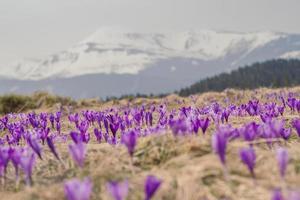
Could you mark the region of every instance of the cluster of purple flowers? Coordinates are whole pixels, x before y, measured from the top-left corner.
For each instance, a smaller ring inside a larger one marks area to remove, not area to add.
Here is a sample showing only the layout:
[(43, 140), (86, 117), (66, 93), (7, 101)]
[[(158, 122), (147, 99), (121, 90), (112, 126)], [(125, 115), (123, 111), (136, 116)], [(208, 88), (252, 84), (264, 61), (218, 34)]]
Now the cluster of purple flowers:
[[(5, 177), (10, 162), (14, 168), (17, 182), (19, 178), (20, 169), (25, 174), (25, 178), (28, 185), (32, 184), (32, 174), (37, 159), (42, 161), (45, 148), (49, 149), (57, 160), (61, 159), (56, 147), (60, 143), (69, 143), (69, 150), (70, 156), (76, 165), (83, 169), (87, 152), (87, 145), (92, 142), (103, 143), (114, 145), (123, 144), (127, 149), (130, 157), (133, 157), (139, 138), (171, 131), (175, 137), (191, 135), (198, 135), (200, 131), (204, 136), (210, 128), (214, 128), (215, 132), (212, 136), (212, 148), (218, 155), (222, 163), (226, 168), (226, 149), (229, 143), (234, 140), (246, 141), (250, 146), (241, 149), (239, 153), (241, 161), (247, 166), (252, 177), (255, 178), (256, 153), (254, 145), (256, 141), (263, 141), (271, 148), (276, 140), (288, 141), (294, 130), (300, 138), (300, 118), (294, 118), (291, 123), (293, 129), (287, 127), (287, 123), (283, 118), (284, 113), (289, 111), (293, 113), (300, 112), (300, 101), (290, 93), (286, 98), (278, 96), (272, 101), (262, 103), (254, 98), (245, 104), (235, 105), (228, 102), (225, 106), (217, 102), (212, 102), (202, 107), (180, 105), (180, 109), (168, 109), (168, 103), (144, 105), (135, 107), (126, 106), (109, 108), (102, 111), (86, 110), (76, 113), (65, 113), (60, 111), (55, 113), (28, 113), (10, 114), (3, 116), (0, 120), (0, 176)], [(72, 197), (72, 191), (77, 192), (79, 197), (83, 192), (81, 199), (89, 199), (89, 195), (85, 194), (91, 192), (92, 184), (88, 178), (82, 182), (75, 180), (67, 182), (65, 189), (68, 199), (77, 199)], [(127, 193), (128, 184), (112, 182), (107, 185), (115, 199), (124, 199)], [(289, 160), (287, 150), (280, 148), (276, 151), (280, 175), (284, 181), (287, 165)], [(150, 199), (161, 183), (155, 177), (149, 176), (146, 182), (145, 190), (147, 194), (145, 200)], [(236, 128), (230, 124), (231, 118), (254, 117), (253, 121)], [(64, 127), (72, 127), (72, 130), (65, 131)]]
[[(92, 183), (90, 179), (86, 178), (82, 181), (81, 181), (77, 179), (73, 179), (66, 182), (64, 187), (65, 191), (66, 198), (69, 200), (89, 200), (92, 192)], [(122, 182), (112, 181), (108, 183), (107, 184), (107, 189), (111, 196), (114, 200), (125, 200), (128, 194), (129, 189), (129, 185), (127, 180)], [(151, 199), (154, 195), (162, 183), (163, 182), (154, 176), (150, 175), (146, 178), (144, 186), (145, 200), (151, 200)]]

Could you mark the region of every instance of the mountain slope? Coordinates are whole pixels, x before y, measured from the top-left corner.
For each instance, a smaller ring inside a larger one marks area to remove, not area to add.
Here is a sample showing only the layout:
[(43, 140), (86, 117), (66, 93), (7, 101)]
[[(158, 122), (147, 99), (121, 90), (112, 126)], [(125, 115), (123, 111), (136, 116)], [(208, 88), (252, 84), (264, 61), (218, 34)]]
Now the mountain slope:
[[(131, 93), (155, 93), (170, 92), (187, 86), (201, 79), (224, 72), (233, 70), (241, 66), (255, 62), (268, 60), (281, 57), (289, 57), (294, 56), (296, 51), (300, 51), (300, 35), (268, 32), (246, 33), (203, 31), (198, 31), (155, 33), (138, 33), (120, 30), (100, 29), (89, 37), (65, 51), (57, 53), (42, 59), (17, 62), (5, 67), (0, 68), (0, 93), (10, 92), (25, 93), (32, 92), (36, 90), (49, 90), (55, 93), (74, 97), (115, 96)], [(91, 85), (96, 88), (87, 88)], [(81, 81), (79, 86), (77, 80)]]
[(223, 73), (219, 75), (202, 80), (184, 89), (180, 90), (179, 95), (183, 96), (187, 96), (192, 94), (201, 93), (209, 91), (221, 91), (227, 88), (248, 89), (253, 89), (261, 87), (274, 87), (274, 88), (300, 85), (300, 60), (288, 60), (278, 59), (280, 60), (275, 60), (258, 63), (235, 70), (229, 73)]

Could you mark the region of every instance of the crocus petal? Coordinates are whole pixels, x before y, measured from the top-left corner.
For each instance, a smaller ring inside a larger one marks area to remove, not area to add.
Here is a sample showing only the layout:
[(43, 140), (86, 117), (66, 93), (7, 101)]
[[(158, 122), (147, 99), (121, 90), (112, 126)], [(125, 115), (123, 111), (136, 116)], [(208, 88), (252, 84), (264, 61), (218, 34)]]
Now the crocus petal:
[(134, 151), (137, 141), (137, 136), (135, 132), (136, 131), (130, 131), (127, 133), (123, 134), (122, 138), (122, 142), (124, 143), (128, 150), (128, 153), (131, 155), (129, 156), (133, 156)]
[(240, 151), (240, 157), (242, 161), (248, 168), (250, 172), (253, 177), (255, 176), (254, 173), (254, 169), (256, 161), (256, 155), (254, 149), (251, 147), (247, 148), (245, 148)]
[(128, 181), (121, 182), (117, 182), (113, 181), (108, 183), (107, 184), (107, 189), (112, 197), (115, 199), (113, 200), (122, 200), (126, 199), (126, 198), (128, 194)]
[(151, 176), (148, 176), (145, 182), (145, 189), (144, 187), (145, 193), (145, 200), (150, 200), (154, 195), (156, 191), (157, 191), (161, 184), (162, 183), (161, 180), (160, 180), (154, 176), (150, 175)]
[(85, 178), (84, 181), (81, 182), (81, 181), (77, 179), (73, 179), (66, 182), (65, 181), (64, 187), (65, 195), (67, 199), (68, 200), (89, 200), (91, 195), (92, 189), (92, 184), (90, 180), (91, 179)]
[(57, 152), (53, 142), (53, 139), (49, 137), (47, 137), (47, 142), (48, 146), (55, 157), (59, 160), (60, 160), (60, 159)]
[(215, 133), (212, 137), (212, 147), (215, 152), (216, 153), (217, 153), (223, 165), (225, 165), (226, 161), (226, 151), (227, 143), (227, 139), (224, 133), (217, 132), (219, 133)]
[(277, 149), (276, 155), (278, 164), (278, 167), (280, 172), (280, 176), (283, 178), (284, 178), (286, 171), (287, 166), (288, 164), (289, 158), (287, 150), (284, 149), (284, 148), (281, 148)]
[(83, 167), (86, 153), (86, 147), (84, 143), (80, 142), (77, 144), (70, 144), (69, 147), (69, 151), (74, 161), (79, 167)]
[(284, 200), (283, 194), (282, 193), (280, 189), (276, 189), (275, 191), (274, 189), (271, 200)]

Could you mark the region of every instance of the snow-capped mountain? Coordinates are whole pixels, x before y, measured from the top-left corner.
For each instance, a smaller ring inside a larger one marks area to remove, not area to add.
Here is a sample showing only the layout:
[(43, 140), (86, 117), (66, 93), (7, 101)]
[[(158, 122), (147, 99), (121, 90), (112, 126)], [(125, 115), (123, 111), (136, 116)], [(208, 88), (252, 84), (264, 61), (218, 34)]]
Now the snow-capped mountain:
[[(152, 33), (140, 33), (127, 31), (107, 29), (100, 29), (92, 35), (64, 51), (39, 59), (22, 60), (0, 69), (0, 92), (14, 91), (19, 92), (31, 92), (35, 90), (51, 90), (56, 93), (78, 97), (107, 96), (138, 92), (145, 93), (160, 93), (182, 88), (202, 78), (255, 62), (276, 58), (294, 58), (299, 56), (300, 48), (300, 35), (269, 32), (241, 33), (230, 32), (200, 31)], [(91, 89), (90, 83), (98, 90)], [(76, 84), (81, 79), (80, 86)], [(1, 83), (5, 81), (6, 86)], [(63, 84), (61, 88), (58, 84)]]
[(300, 51), (290, 51), (292, 52), (288, 52), (282, 55), (281, 58), (286, 59), (300, 59)]

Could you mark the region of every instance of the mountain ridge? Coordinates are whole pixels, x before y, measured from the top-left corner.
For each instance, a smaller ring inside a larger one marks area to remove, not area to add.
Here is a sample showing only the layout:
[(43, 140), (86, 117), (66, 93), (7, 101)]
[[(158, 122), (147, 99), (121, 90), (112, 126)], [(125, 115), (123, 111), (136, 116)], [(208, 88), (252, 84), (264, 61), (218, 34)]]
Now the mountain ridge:
[(300, 34), (293, 34), (266, 32), (239, 33), (208, 31), (193, 31), (162, 33), (135, 33), (123, 31), (100, 30), (66, 50), (49, 56), (44, 59), (33, 59), (17, 62), (12, 66), (0, 68), (0, 93), (31, 93), (38, 90), (46, 90), (56, 94), (78, 98), (117, 96), (139, 93), (148, 94), (157, 94), (171, 92), (188, 86), (207, 77), (234, 70), (242, 66), (262, 61), (285, 57), (289, 59), (297, 55), (300, 50)]
[[(40, 80), (53, 77), (73, 77), (88, 74), (100, 73), (109, 74), (115, 73), (118, 74), (137, 74), (141, 71), (147, 68), (148, 65), (152, 64), (161, 59), (181, 57), (186, 58), (191, 58), (203, 60), (213, 60), (220, 59), (228, 54), (238, 51), (244, 51), (244, 53), (248, 53), (261, 46), (267, 43), (277, 39), (286, 37), (286, 34), (280, 33), (265, 32), (249, 33), (236, 33), (209, 31), (190, 31), (171, 33), (138, 33), (126, 31), (120, 31), (100, 29), (90, 36), (67, 50), (51, 55), (43, 59), (32, 61), (32, 58), (29, 62), (23, 61), (14, 63), (8, 67), (11, 70), (6, 70), (2, 75), (21, 80)], [(23, 70), (18, 69), (23, 68)]]

